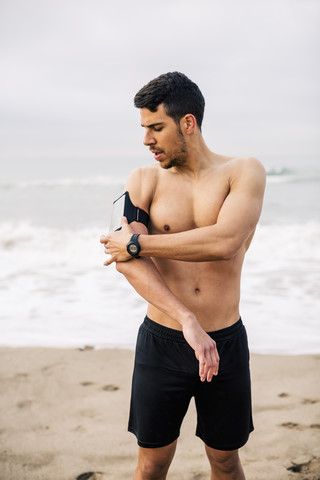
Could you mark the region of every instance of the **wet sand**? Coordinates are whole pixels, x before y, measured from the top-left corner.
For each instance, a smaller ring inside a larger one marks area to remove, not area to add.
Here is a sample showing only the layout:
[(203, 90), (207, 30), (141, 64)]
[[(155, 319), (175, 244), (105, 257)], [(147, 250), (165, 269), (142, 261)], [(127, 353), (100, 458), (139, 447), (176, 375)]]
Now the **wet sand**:
[[(133, 356), (133, 351), (119, 350), (20, 348), (0, 348), (0, 479), (8, 480), (131, 480), (135, 466), (137, 449), (135, 437), (127, 431), (127, 423)], [(246, 445), (241, 451), (241, 457), (247, 480), (320, 480), (320, 355), (288, 356), (251, 355), (254, 417), (255, 430)], [(202, 443), (195, 435), (195, 410), (192, 402), (183, 425), (176, 454), (168, 476), (168, 480), (210, 480), (209, 470)]]

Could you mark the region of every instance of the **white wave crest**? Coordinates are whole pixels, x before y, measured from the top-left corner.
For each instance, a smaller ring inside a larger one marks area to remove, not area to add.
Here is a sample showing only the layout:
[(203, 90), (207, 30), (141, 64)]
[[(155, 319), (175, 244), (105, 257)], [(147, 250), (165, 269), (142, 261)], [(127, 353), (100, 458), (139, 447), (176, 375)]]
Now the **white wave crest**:
[[(146, 311), (145, 304), (113, 266), (104, 267), (105, 256), (99, 240), (100, 234), (99, 228), (66, 229), (39, 227), (26, 222), (12, 222), (0, 223), (0, 287), (1, 301), (0, 324), (0, 345), (81, 346), (86, 344), (133, 347), (138, 327)], [(243, 273), (241, 311), (247, 327), (252, 351), (264, 353), (311, 353), (320, 351), (320, 343), (318, 323), (320, 274), (318, 266), (320, 262), (320, 223), (315, 222), (307, 224), (259, 225), (245, 262)]]
[(46, 179), (37, 179), (33, 180), (16, 182), (8, 183), (0, 183), (0, 188), (7, 189), (22, 189), (45, 188), (57, 188), (80, 187), (97, 187), (120, 186), (125, 183), (125, 179), (120, 176), (93, 176), (95, 177), (81, 178), (68, 178)]

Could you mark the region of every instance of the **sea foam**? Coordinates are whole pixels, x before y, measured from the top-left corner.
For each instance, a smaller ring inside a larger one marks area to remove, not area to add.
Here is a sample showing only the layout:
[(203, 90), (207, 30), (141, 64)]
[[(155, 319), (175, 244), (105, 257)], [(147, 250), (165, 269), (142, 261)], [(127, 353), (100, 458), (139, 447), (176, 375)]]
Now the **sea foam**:
[[(0, 283), (1, 306), (0, 321), (0, 344), (17, 346), (28, 345), (67, 347), (79, 347), (89, 344), (99, 347), (118, 347), (133, 348), (138, 327), (146, 312), (146, 304), (113, 266), (103, 267), (105, 257), (99, 241), (100, 230), (94, 227), (71, 230), (36, 226), (26, 222), (5, 222), (0, 225), (0, 258), (1, 262)], [(320, 335), (318, 326), (320, 273), (318, 267), (320, 259), (320, 223), (313, 222), (308, 224), (259, 225), (253, 242), (247, 254), (243, 270), (241, 313), (248, 330), (251, 350), (260, 353), (307, 353), (320, 352)]]

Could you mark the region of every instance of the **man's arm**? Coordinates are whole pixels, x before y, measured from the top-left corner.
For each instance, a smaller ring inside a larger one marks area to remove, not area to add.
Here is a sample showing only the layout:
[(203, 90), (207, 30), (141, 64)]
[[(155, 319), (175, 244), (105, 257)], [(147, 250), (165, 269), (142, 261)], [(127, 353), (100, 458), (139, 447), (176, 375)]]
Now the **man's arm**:
[[(230, 190), (220, 210), (216, 224), (174, 234), (140, 236), (139, 241), (141, 248), (140, 256), (150, 256), (187, 261), (206, 261), (227, 260), (233, 257), (244, 245), (254, 230), (259, 219), (262, 207), (265, 184), (265, 171), (262, 165), (255, 159), (250, 158), (244, 161), (238, 169), (235, 178), (231, 180)], [(128, 242), (128, 236), (124, 230), (108, 236), (107, 251), (111, 256), (109, 263), (116, 260), (121, 261), (129, 260), (124, 244)]]
[[(196, 356), (199, 361), (199, 375), (202, 381), (206, 380), (211, 381), (213, 375), (218, 375), (219, 357), (215, 343), (211, 338), (200, 326), (195, 316), (171, 291), (168, 287), (151, 259), (147, 258), (140, 258), (127, 262), (117, 262), (116, 267), (118, 271), (124, 275), (140, 296), (164, 313), (180, 323), (185, 339), (194, 350)], [(131, 233), (138, 233), (145, 228), (143, 225), (135, 223)], [(124, 218), (121, 223), (123, 228), (130, 228)], [(104, 237), (100, 240), (103, 244)]]
[[(173, 294), (164, 281), (152, 260), (148, 258), (140, 258), (127, 262), (117, 262), (116, 267), (118, 271), (125, 275), (128, 281), (143, 298), (160, 310), (181, 324), (185, 339), (194, 350), (195, 354), (199, 361), (199, 374), (202, 381), (211, 381), (213, 375), (218, 375), (219, 357), (215, 343), (211, 338), (200, 326), (194, 314)], [(139, 174), (136, 172), (131, 175), (127, 183), (126, 188), (129, 192), (134, 204), (148, 211), (149, 207), (147, 197), (139, 197)], [(122, 229), (131, 237), (132, 233), (148, 234), (146, 227), (140, 223), (134, 222), (128, 226), (126, 219), (121, 220)], [(105, 244), (107, 236), (102, 236), (100, 242)], [(146, 196), (146, 187), (143, 192)]]

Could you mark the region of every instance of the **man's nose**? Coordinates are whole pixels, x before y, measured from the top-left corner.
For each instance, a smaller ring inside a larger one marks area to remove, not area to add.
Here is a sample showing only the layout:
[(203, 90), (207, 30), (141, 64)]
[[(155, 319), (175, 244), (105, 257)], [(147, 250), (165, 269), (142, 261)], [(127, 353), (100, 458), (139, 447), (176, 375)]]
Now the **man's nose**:
[(156, 142), (155, 138), (154, 138), (150, 132), (146, 132), (143, 140), (143, 144), (147, 146), (154, 145)]

